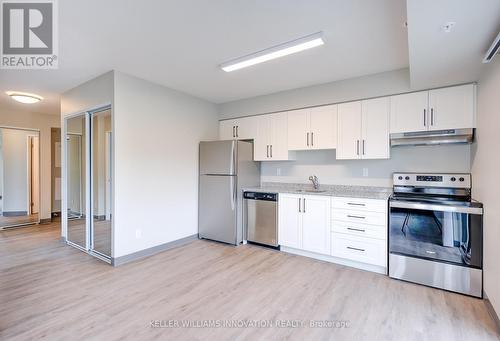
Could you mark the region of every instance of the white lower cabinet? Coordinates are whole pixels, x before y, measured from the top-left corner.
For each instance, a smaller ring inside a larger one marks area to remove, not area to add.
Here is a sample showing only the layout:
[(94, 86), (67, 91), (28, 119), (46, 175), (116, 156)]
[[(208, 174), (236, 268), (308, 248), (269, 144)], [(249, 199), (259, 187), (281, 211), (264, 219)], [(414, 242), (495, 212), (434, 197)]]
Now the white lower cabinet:
[(331, 252), (332, 256), (383, 267), (386, 267), (387, 253), (387, 241), (385, 240), (363, 237), (349, 235), (341, 233), (337, 233), (333, 232), (331, 236), (332, 242)]
[(283, 246), (320, 254), (330, 255), (330, 243), (331, 219), (330, 214), (331, 198), (327, 196), (311, 195), (279, 194), (279, 228), (278, 232), (279, 244)]

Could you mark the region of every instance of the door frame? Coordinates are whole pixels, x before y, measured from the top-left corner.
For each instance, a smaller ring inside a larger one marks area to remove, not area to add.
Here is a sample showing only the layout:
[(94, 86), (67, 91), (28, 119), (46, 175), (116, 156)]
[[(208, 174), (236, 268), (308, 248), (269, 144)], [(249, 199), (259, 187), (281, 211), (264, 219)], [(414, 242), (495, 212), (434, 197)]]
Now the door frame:
[[(34, 202), (33, 187), (34, 178), (33, 175), (33, 141), (36, 137), (38, 140), (38, 153), (40, 157), (40, 141), (39, 135), (27, 135), (27, 158), (28, 162), (27, 171), (27, 209), (28, 215), (34, 214), (33, 211)], [(40, 158), (38, 160), (38, 196), (40, 199)], [(40, 201), (38, 201), (38, 211), (35, 213), (40, 214)]]
[[(38, 157), (39, 161), (39, 170), (38, 175), (39, 187), (38, 200), (40, 205), (41, 201), (41, 186), (40, 188), (41, 180), (41, 148), (40, 143), (42, 134), (40, 129), (34, 128), (27, 128), (15, 126), (0, 125), (0, 129), (9, 129), (18, 130), (36, 133), (39, 139)], [(40, 208), (39, 206), (38, 221), (14, 224), (10, 225), (0, 226), (0, 231), (6, 228), (21, 227), (31, 225), (40, 224), (41, 219)], [(3, 194), (4, 186), (3, 188), (4, 181), (3, 176), (0, 180), (2, 183), (2, 192), (0, 195), (2, 195), (2, 215), (3, 213)], [(28, 186), (29, 188), (29, 181)], [(2, 144), (3, 147), (3, 141)], [(29, 198), (29, 192), (28, 195)], [(29, 210), (29, 205), (28, 208)]]

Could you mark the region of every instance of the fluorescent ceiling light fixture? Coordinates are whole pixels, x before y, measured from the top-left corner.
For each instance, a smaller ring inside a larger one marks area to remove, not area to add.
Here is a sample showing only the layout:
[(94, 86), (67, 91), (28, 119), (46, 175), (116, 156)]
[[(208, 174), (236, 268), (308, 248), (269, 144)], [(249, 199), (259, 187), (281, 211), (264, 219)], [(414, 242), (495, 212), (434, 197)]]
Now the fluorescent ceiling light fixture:
[(291, 41), (245, 56), (229, 61), (220, 65), (223, 71), (229, 72), (237, 70), (275, 59), (312, 48), (323, 45), (324, 41), (322, 37), (322, 32), (318, 32), (292, 41)]
[(36, 103), (44, 99), (42, 97), (38, 95), (29, 93), (14, 91), (7, 91), (6, 94), (8, 95), (13, 99), (21, 103), (27, 104), (31, 104)]

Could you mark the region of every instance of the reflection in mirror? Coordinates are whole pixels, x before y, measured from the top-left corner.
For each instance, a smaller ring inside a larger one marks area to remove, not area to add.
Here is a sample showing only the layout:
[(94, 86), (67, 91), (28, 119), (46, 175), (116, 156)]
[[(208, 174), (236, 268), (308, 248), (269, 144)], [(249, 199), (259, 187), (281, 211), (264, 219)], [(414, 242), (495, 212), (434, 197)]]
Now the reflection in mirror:
[(67, 160), (66, 164), (67, 184), (67, 230), (67, 240), (81, 247), (86, 249), (86, 227), (85, 210), (86, 212), (85, 172), (86, 156), (85, 151), (86, 139), (85, 141), (86, 129), (86, 125), (85, 114), (67, 119), (66, 124), (66, 144)]
[(9, 128), (0, 128), (0, 228), (19, 226), (39, 222), (40, 190), (39, 188), (40, 184), (39, 131)]
[(92, 126), (92, 141), (91, 145), (92, 153), (92, 189), (93, 193), (92, 197), (93, 201), (92, 208), (93, 212), (92, 233), (92, 250), (111, 258), (111, 234), (112, 204), (111, 187), (112, 183), (111, 179), (112, 169), (111, 170), (112, 151), (111, 109), (93, 113), (91, 118)]

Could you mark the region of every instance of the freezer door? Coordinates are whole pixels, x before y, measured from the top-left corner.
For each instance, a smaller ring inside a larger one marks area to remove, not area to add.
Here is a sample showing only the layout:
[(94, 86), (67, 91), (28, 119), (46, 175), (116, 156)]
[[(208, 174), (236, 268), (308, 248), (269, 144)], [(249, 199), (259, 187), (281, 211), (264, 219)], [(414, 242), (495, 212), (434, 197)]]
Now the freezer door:
[(199, 202), (199, 237), (237, 245), (237, 207), (236, 188), (237, 176), (218, 176), (200, 175)]
[(236, 165), (235, 161), (237, 152), (236, 147), (236, 141), (209, 141), (207, 142), (200, 142), (200, 150), (199, 163), (200, 175), (214, 174), (221, 175), (236, 175)]

